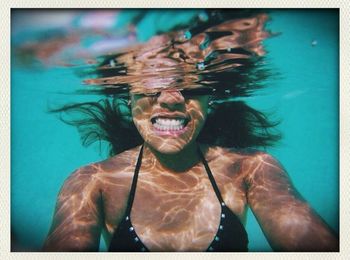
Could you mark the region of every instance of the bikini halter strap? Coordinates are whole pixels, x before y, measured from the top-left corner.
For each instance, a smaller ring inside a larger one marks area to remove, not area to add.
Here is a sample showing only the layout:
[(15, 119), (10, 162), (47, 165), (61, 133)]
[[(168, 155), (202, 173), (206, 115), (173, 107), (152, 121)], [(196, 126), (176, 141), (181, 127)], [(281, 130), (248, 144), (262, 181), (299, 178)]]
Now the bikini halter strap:
[(135, 168), (135, 170), (133, 178), (130, 192), (127, 204), (126, 214), (129, 216), (131, 211), (132, 205), (133, 203), (136, 190), (137, 181), (140, 168), (141, 167), (142, 159), (144, 145), (142, 145), (140, 150), (137, 162)]
[[(130, 215), (131, 210), (133, 203), (135, 195), (138, 177), (138, 176), (142, 161), (142, 157), (143, 153), (144, 145), (142, 145), (139, 154), (138, 159), (136, 165), (131, 187), (127, 205), (126, 214)], [(218, 199), (221, 204), (224, 202), (222, 198), (218, 187), (216, 183), (212, 173), (206, 160), (198, 145), (198, 153), (200, 157), (208, 175), (208, 177), (211, 183), (215, 193)]]
[(223, 204), (224, 202), (221, 196), (221, 194), (213, 176), (213, 175), (205, 158), (198, 144), (198, 153), (200, 157), (208, 175), (210, 181), (217, 197), (220, 203)]

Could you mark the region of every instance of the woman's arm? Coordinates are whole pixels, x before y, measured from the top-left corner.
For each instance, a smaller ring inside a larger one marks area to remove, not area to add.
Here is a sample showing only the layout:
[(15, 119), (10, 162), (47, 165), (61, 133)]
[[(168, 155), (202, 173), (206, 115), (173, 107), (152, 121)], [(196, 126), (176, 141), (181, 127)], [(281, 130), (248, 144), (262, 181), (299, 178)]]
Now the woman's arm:
[(272, 248), (276, 251), (339, 251), (339, 242), (337, 238), (326, 224), (310, 207), (300, 196), (293, 186), (286, 172), (278, 162), (268, 154), (260, 153), (252, 159), (246, 161), (245, 165), (247, 174), (246, 182), (248, 187), (247, 194), (248, 202), (264, 233)]
[(64, 184), (59, 194), (51, 228), (43, 248), (46, 251), (98, 251), (101, 229), (103, 221), (101, 211), (101, 194), (97, 186), (96, 175), (97, 171), (92, 165), (78, 170), (69, 177)]

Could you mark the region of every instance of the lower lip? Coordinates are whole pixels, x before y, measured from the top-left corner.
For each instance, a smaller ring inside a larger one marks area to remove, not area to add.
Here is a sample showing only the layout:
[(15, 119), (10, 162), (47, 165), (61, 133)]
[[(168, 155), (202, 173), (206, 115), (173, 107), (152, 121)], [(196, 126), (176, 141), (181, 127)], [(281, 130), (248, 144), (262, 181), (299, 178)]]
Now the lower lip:
[(161, 130), (155, 129), (153, 126), (153, 130), (156, 135), (161, 136), (168, 136), (177, 137), (181, 135), (187, 131), (188, 127), (186, 125), (183, 129), (179, 130)]

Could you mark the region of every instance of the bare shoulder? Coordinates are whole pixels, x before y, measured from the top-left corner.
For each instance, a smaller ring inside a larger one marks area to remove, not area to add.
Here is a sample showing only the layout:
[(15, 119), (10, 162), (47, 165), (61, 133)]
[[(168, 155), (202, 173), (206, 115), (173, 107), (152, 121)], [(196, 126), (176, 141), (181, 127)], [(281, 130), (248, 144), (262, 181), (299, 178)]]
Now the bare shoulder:
[(139, 146), (123, 152), (107, 159), (90, 165), (90, 167), (94, 167), (96, 169), (99, 176), (105, 175), (107, 176), (116, 175), (122, 175), (123, 173), (130, 172), (129, 168), (130, 169), (133, 169), (137, 160), (140, 148)]
[(102, 161), (93, 163), (79, 168), (72, 173), (66, 180), (61, 191), (71, 193), (70, 191), (77, 191), (77, 192), (88, 189), (91, 191), (98, 190), (102, 190), (105, 184), (109, 182), (109, 180), (116, 179), (130, 179), (132, 176), (133, 169), (138, 155), (139, 147), (137, 147), (124, 152)]
[(207, 156), (212, 159), (224, 156), (224, 157), (233, 158), (244, 158), (246, 159), (253, 158), (256, 156), (267, 155), (269, 154), (260, 150), (249, 148), (245, 148), (243, 149), (230, 147), (212, 146), (201, 145), (201, 149), (207, 151)]
[(239, 170), (240, 173), (245, 175), (245, 177), (250, 178), (254, 178), (256, 174), (262, 174), (268, 172), (273, 173), (282, 172), (280, 171), (286, 172), (285, 171), (279, 161), (270, 154), (260, 150), (248, 148), (247, 149), (227, 148), (216, 146), (207, 147), (206, 159), (214, 164), (220, 164), (226, 166), (232, 170), (227, 172), (230, 172)]

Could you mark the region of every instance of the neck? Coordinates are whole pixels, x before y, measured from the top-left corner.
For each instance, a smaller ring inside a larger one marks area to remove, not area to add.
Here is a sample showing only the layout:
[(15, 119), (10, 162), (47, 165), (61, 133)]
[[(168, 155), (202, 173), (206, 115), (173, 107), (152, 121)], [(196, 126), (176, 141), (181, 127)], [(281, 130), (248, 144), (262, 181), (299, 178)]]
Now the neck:
[(155, 164), (159, 164), (163, 167), (175, 172), (183, 172), (189, 169), (195, 165), (200, 161), (200, 157), (198, 153), (198, 145), (194, 142), (185, 147), (184, 149), (177, 153), (171, 154), (166, 154), (160, 153), (151, 147), (146, 144), (145, 145), (144, 153), (144, 157), (155, 160)]

